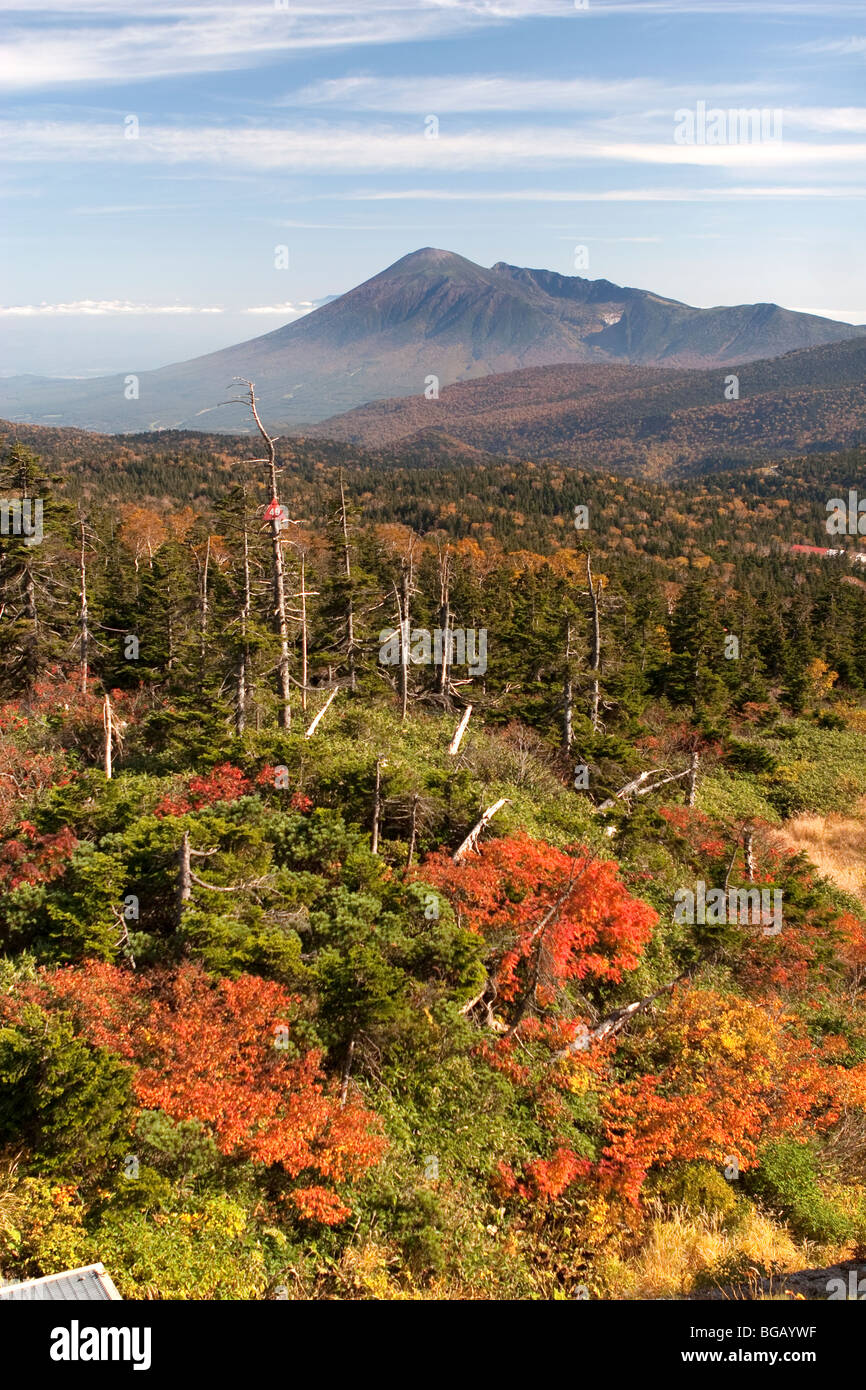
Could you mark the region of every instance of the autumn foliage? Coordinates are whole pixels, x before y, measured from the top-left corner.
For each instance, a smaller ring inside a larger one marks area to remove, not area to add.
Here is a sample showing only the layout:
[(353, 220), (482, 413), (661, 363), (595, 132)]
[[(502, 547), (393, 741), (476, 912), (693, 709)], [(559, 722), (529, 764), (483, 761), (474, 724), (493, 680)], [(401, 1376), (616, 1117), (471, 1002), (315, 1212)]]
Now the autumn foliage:
[(723, 996), (711, 990), (687, 990), (674, 999), (661, 1018), (647, 1027), (640, 1039), (650, 1072), (612, 1087), (605, 1095), (602, 1108), (608, 1135), (601, 1172), (635, 1198), (649, 1168), (679, 1160), (702, 1159), (724, 1165), (732, 1156), (743, 1170), (756, 1161), (759, 1145), (782, 1135), (805, 1136), (807, 1126), (818, 1133), (837, 1122), (847, 1106), (866, 1104), (866, 1066), (845, 1067), (840, 1061), (848, 1050), (842, 1039), (819, 1048), (798, 1032), (795, 1020), (734, 995)]
[(86, 969), (61, 969), (42, 977), (41, 990), (73, 1015), (82, 1035), (133, 1065), (135, 1097), (144, 1109), (160, 1109), (176, 1120), (196, 1120), (206, 1125), (223, 1153), (278, 1167), (302, 1182), (290, 1190), (287, 1197), (302, 1215), (331, 1225), (344, 1219), (350, 1210), (330, 1185), (355, 1179), (379, 1159), (385, 1147), (375, 1115), (351, 1099), (343, 1106), (322, 1076), (318, 1051), (292, 1055), (279, 1045), (287, 1037), (294, 1001), (282, 986), (254, 976), (212, 980), (198, 967), (186, 965), (172, 973), (162, 971), (140, 976), (108, 964), (91, 962)]
[(16, 888), (23, 884), (33, 884), (46, 882), (63, 874), (77, 842), (73, 832), (66, 827), (55, 833), (40, 833), (32, 823), (23, 820), (0, 844), (0, 886), (7, 890)]
[(496, 983), (499, 999), (513, 1002), (530, 997), (539, 1007), (553, 1002), (561, 986), (571, 980), (619, 981), (624, 973), (635, 968), (658, 919), (653, 908), (632, 896), (619, 878), (617, 863), (596, 858), (584, 849), (563, 850), (524, 835), (488, 841), (477, 855), (457, 866), (442, 852), (428, 856), (419, 872), (424, 881), (436, 886), (449, 898), (460, 920), (488, 941), (497, 954)]

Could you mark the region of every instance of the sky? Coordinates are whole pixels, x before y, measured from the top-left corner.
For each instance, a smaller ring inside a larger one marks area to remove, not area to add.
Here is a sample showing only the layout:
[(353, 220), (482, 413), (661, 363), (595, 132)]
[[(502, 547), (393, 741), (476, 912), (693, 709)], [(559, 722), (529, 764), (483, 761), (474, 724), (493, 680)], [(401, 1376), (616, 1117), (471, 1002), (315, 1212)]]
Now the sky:
[[(110, 0), (0, 1), (0, 179), (4, 209), (0, 266), (0, 374), (82, 375), (145, 370), (251, 338), (280, 327), (423, 245), (450, 249), (486, 266), (503, 261), (637, 286), (698, 306), (766, 301), (866, 324), (866, 274), (862, 252), (866, 162), (866, 4), (861, 0), (310, 0), (148, 0), (144, 6)], [(728, 114), (744, 109), (764, 112), (763, 131)]]

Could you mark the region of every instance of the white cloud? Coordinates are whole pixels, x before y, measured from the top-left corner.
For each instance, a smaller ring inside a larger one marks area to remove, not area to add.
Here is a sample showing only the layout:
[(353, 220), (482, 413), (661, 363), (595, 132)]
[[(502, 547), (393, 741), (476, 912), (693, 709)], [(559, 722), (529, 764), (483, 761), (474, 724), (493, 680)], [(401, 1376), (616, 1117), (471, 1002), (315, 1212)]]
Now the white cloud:
[(343, 201), (382, 201), (515, 202), (520, 203), (543, 202), (559, 203), (606, 202), (672, 202), (735, 201), (741, 198), (815, 199), (820, 198), (858, 199), (866, 197), (866, 190), (855, 184), (850, 186), (736, 186), (716, 188), (636, 188), (605, 190), (541, 190), (537, 188), (520, 189), (460, 190), (444, 188), (417, 188), (394, 190), (365, 190), (330, 196)]
[[(374, 45), (442, 38), (446, 34), (535, 15), (540, 18), (562, 12), (563, 0), (413, 0), (329, 0), (327, 7), (304, 0), (238, 0), (232, 4), (149, 4), (143, 17), (130, 22), (130, 7), (104, 0), (83, 0), (81, 4), (55, 1), (39, 8), (40, 17), (53, 13), (59, 20), (53, 25), (7, 27), (6, 41), (0, 46), (0, 79), (9, 91), (77, 84), (115, 84), (173, 75), (243, 69), (309, 50)], [(3, 3), (0, 7), (21, 14), (20, 4)]]
[(828, 309), (805, 307), (798, 307), (791, 310), (794, 312), (814, 315), (856, 325), (866, 324), (866, 309), (853, 310)]
[[(28, 13), (27, 0), (0, 0), (0, 11), (13, 17), (0, 50), (0, 81), (11, 92), (84, 84), (116, 85), (174, 75), (240, 70), (310, 51), (425, 41), (526, 20), (572, 17), (575, 24), (628, 15), (724, 14), (755, 18), (755, 0), (591, 0), (587, 10), (578, 10), (567, 0), (326, 0), (236, 0), (232, 3), (152, 0), (131, 20), (129, 5), (117, 0), (51, 0), (33, 7), (39, 26), (24, 23)], [(815, 15), (814, 0), (763, 0), (758, 17)], [(862, 0), (822, 0), (821, 14), (862, 18)]]
[(175, 305), (153, 305), (120, 300), (82, 300), (55, 304), (42, 303), (34, 305), (0, 306), (0, 317), (103, 316), (221, 314), (223, 308), (211, 306), (204, 307)]
[(788, 140), (722, 145), (678, 145), (671, 140), (615, 141), (562, 126), (514, 126), (489, 130), (441, 131), (439, 139), (426, 139), (420, 120), (416, 130), (380, 125), (303, 124), (292, 127), (190, 127), (141, 125), (138, 139), (125, 139), (122, 125), (25, 121), (0, 121), (0, 150), (9, 163), (65, 162), (73, 158), (83, 162), (174, 165), (193, 164), (208, 167), (351, 174), (360, 170), (458, 172), (507, 170), (601, 161), (628, 164), (754, 170), (837, 165), (849, 166), (852, 179), (862, 177), (852, 166), (866, 162), (866, 143), (812, 143)]
[(799, 51), (840, 56), (846, 56), (866, 54), (866, 36), (850, 36), (845, 38), (836, 40), (813, 40), (799, 45)]
[(445, 75), (419, 78), (356, 76), (318, 82), (287, 95), (277, 104), (285, 106), (343, 106), (361, 110), (408, 113), (433, 112), (437, 114), (463, 112), (585, 110), (595, 113), (603, 106), (620, 112), (624, 106), (639, 107), (661, 102), (668, 111), (681, 102), (701, 98), (731, 103), (741, 98), (769, 101), (774, 90), (769, 84), (674, 84), (655, 79), (536, 78), (478, 73), (457, 76)]
[(793, 107), (784, 109), (784, 120), (786, 128), (792, 126), (832, 134), (866, 134), (866, 107)]
[(242, 312), (249, 315), (275, 315), (283, 317), (299, 317), (307, 314), (317, 307), (317, 302), (311, 301), (302, 301), (296, 305), (290, 302), (267, 306), (258, 306), (246, 308)]

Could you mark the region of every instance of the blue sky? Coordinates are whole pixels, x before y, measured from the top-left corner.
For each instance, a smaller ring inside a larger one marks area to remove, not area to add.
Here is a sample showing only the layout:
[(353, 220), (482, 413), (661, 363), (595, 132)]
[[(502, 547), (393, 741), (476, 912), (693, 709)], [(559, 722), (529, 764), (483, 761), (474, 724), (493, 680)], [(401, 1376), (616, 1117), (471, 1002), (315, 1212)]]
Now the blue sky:
[[(76, 374), (146, 369), (268, 332), (423, 245), (446, 247), (486, 265), (502, 260), (636, 285), (697, 305), (766, 301), (866, 323), (866, 277), (862, 254), (866, 151), (866, 7), (861, 0), (588, 0), (411, 0), (149, 0), (143, 8), (110, 0), (48, 0), (14, 6), (0, 0), (0, 173), (5, 211), (0, 286), (0, 373)], [(697, 110), (700, 101), (712, 110), (758, 108), (782, 112), (782, 139), (685, 145), (675, 140), (676, 112)], [(588, 249), (588, 266), (575, 271), (575, 246)], [(288, 269), (275, 266), (277, 246), (288, 247)]]

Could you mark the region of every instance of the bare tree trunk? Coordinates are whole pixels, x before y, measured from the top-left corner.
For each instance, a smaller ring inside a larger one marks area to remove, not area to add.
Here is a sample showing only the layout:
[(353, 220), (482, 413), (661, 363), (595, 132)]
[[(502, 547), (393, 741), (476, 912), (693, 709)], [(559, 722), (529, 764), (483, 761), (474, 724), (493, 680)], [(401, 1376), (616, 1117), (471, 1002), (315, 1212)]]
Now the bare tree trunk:
[(371, 836), (371, 852), (378, 855), (379, 831), (379, 825), (381, 810), (381, 768), (386, 765), (387, 760), (380, 756), (376, 760), (374, 800)]
[(691, 755), (688, 786), (686, 803), (690, 808), (695, 805), (697, 786), (698, 772), (700, 756), (698, 751), (693, 751)]
[(601, 581), (594, 587), (591, 565), (591, 557), (587, 552), (586, 563), (588, 584), (592, 607), (592, 641), (590, 667), (593, 676), (591, 684), (590, 711), (591, 727), (596, 734), (599, 730), (599, 714), (600, 692), (599, 677), (601, 650), (600, 617), (600, 601)]
[(347, 1101), (348, 1088), (352, 1064), (355, 1048), (355, 1039), (351, 1036), (348, 1046), (341, 1079), (340, 1107), (344, 1109)]
[(36, 588), (32, 570), (28, 562), (25, 567), (24, 580), (24, 612), (30, 627), (30, 634), (27, 644), (25, 667), (27, 674), (28, 695), (31, 693), (38, 677), (39, 663), (40, 626), (36, 598)]
[(280, 641), (279, 684), (281, 703), (280, 726), (288, 731), (291, 726), (290, 660), (289, 636), (285, 584), (285, 576), (281, 538), (281, 516), (278, 489), (275, 453), (275, 439), (269, 435), (260, 418), (256, 401), (254, 383), (244, 380), (248, 393), (249, 405), (256, 425), (265, 443), (267, 452), (266, 458), (252, 461), (268, 463), (272, 514), (270, 520), (272, 541), (275, 606)]
[(345, 574), (347, 585), (347, 603), (346, 614), (347, 648), (349, 676), (349, 688), (353, 694), (356, 689), (354, 623), (353, 600), (351, 585), (351, 565), (345, 497), (343, 472), (341, 467), (339, 475), (339, 484), (341, 504), (341, 526), (343, 538), (343, 550)]
[(236, 733), (242, 735), (246, 726), (247, 701), (250, 660), (248, 630), (251, 611), (251, 594), (249, 552), (249, 542), (246, 512), (246, 489), (242, 488), (243, 583), (243, 603), (241, 613), (241, 635), (242, 647), (238, 673), (236, 717)]
[(467, 853), (475, 847), (481, 833), (496, 813), (505, 805), (509, 803), (507, 798), (501, 798), (483, 811), (482, 816), (452, 856), (452, 861), (456, 866), (460, 863)]
[(339, 692), (339, 688), (337, 685), (332, 691), (322, 707), (314, 718), (309, 727), (305, 733), (305, 739), (311, 738), (326, 711)]
[(648, 1007), (663, 995), (672, 992), (674, 988), (691, 974), (690, 969), (654, 993), (615, 1010), (604, 1018), (592, 1031), (584, 1028), (577, 1038), (564, 1048), (552, 1054), (549, 1062), (554, 1063), (565, 1059), (578, 1052), (587, 1050), (592, 1043), (602, 1041), (607, 1037), (618, 1032), (628, 1023), (630, 1019)]
[(80, 536), (79, 565), (79, 617), (80, 639), (80, 689), (82, 694), (87, 695), (89, 664), (89, 642), (90, 638), (87, 591), (86, 586), (86, 541), (84, 520), (79, 518)]
[(404, 872), (404, 878), (412, 867), (416, 843), (417, 831), (417, 819), (419, 800), (419, 796), (416, 792), (413, 796), (411, 815), (411, 829), (407, 860)]
[(450, 581), (451, 559), (447, 546), (444, 553), (440, 550), (438, 563), (440, 595), (439, 624), (442, 635), (442, 658), (438, 682), (439, 692), (444, 696), (448, 691), (450, 644), (449, 633), (451, 617), (450, 612)]
[(571, 662), (571, 624), (569, 620), (566, 627), (565, 668), (563, 686), (563, 745), (566, 752), (570, 752), (573, 742), (573, 687), (570, 662)]
[(448, 749), (449, 755), (455, 756), (459, 750), (461, 743), (472, 713), (473, 706), (470, 703), (467, 707), (458, 725)]
[(404, 563), (401, 579), (401, 586), (402, 598), (400, 607), (401, 615), (401, 701), (402, 705), (401, 718), (405, 721), (408, 709), (408, 678), (410, 627), (410, 574), (408, 564)]
[(302, 711), (306, 714), (307, 704), (308, 654), (307, 622), (305, 578), (305, 557), (301, 552), (300, 557), (300, 588), (301, 622), (302, 662), (302, 674), (301, 695)]
[(188, 832), (184, 832), (179, 851), (179, 862), (177, 886), (176, 911), (176, 929), (181, 929), (185, 906), (191, 896), (192, 883), (190, 843)]
[(170, 572), (166, 575), (167, 587), (167, 643), (168, 647), (167, 660), (167, 670), (171, 671), (173, 667), (175, 654), (174, 645), (174, 627), (172, 613), (172, 594), (171, 577)]
[(202, 673), (204, 673), (207, 637), (208, 613), (208, 603), (209, 599), (208, 592), (209, 566), (211, 542), (209, 535), (207, 538), (204, 562), (201, 568), (201, 601), (200, 624), (200, 662)]
[(595, 813), (600, 814), (605, 812), (615, 806), (617, 800), (623, 800), (630, 801), (632, 797), (643, 796), (654, 792), (662, 786), (674, 781), (681, 780), (689, 775), (690, 769), (663, 777), (657, 782), (650, 785), (644, 785), (650, 777), (658, 775), (662, 770), (657, 768), (645, 771), (628, 783), (617, 792), (595, 808)]
[(755, 869), (754, 856), (753, 839), (754, 833), (752, 827), (745, 827), (743, 835), (745, 871), (745, 875), (748, 882), (753, 882)]
[(113, 723), (111, 705), (107, 692), (104, 697), (103, 714), (104, 736), (104, 771), (107, 781), (112, 779), (112, 751)]

